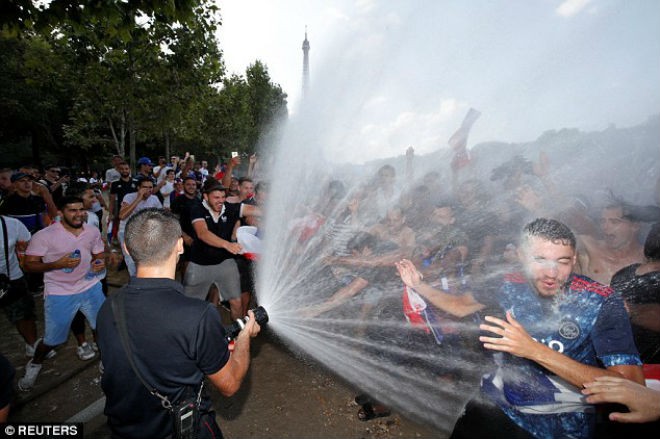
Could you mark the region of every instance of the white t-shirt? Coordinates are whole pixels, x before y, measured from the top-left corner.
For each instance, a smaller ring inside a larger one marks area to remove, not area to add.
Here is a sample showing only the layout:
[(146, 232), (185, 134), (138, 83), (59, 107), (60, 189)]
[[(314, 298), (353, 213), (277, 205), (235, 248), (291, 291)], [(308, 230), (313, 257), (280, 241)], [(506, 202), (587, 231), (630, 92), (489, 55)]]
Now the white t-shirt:
[[(119, 232), (123, 232), (125, 229), (126, 223), (133, 215), (141, 210), (148, 208), (161, 208), (163, 207), (159, 199), (155, 195), (151, 195), (148, 199), (140, 201), (135, 208), (131, 214), (126, 218), (120, 221)], [(125, 195), (121, 205), (130, 204), (138, 197), (138, 192), (134, 192)]]
[(120, 173), (114, 168), (111, 168), (106, 171), (105, 177), (105, 181), (109, 184), (113, 182), (118, 181), (121, 177)]
[(163, 203), (163, 207), (170, 209), (170, 195), (174, 190), (174, 183), (169, 181), (168, 181), (161, 187), (160, 192), (163, 196), (164, 201)]
[[(9, 276), (11, 280), (20, 279), (23, 275), (19, 263), (18, 258), (15, 252), (15, 247), (17, 242), (28, 242), (31, 238), (31, 234), (22, 222), (14, 218), (3, 216), (5, 223), (6, 229), (3, 230), (7, 233), (8, 242)], [(2, 230), (0, 230), (0, 273), (7, 274), (7, 271), (5, 258), (4, 239), (2, 235)]]

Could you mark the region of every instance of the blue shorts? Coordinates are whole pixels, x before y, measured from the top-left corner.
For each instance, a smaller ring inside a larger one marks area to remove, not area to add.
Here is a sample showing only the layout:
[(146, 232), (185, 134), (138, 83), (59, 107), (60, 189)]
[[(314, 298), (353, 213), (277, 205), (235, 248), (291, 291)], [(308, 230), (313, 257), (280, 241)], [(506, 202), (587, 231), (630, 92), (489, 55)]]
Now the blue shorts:
[(96, 318), (99, 310), (105, 299), (102, 290), (101, 282), (97, 283), (82, 293), (70, 295), (47, 295), (44, 299), (45, 329), (44, 339), (43, 341), (46, 345), (55, 346), (66, 342), (72, 321), (77, 311), (81, 311), (87, 319), (92, 329), (96, 328)]

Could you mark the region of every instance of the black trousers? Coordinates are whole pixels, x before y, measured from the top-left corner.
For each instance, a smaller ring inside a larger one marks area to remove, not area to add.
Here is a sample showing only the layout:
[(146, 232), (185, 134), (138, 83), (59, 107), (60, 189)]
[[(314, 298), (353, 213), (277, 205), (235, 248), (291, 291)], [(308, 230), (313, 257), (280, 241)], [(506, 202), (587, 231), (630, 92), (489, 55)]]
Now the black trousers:
[(450, 439), (481, 439), (486, 438), (521, 439), (531, 439), (535, 438), (531, 434), (514, 423), (500, 408), (493, 404), (480, 398), (472, 400), (467, 404), (465, 412), (458, 420), (451, 435)]

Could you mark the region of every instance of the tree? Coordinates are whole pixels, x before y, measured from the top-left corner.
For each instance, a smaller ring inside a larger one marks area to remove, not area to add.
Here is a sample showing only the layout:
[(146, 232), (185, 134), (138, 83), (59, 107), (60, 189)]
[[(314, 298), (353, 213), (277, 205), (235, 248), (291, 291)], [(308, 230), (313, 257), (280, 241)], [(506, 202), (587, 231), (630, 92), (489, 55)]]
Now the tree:
[(62, 55), (61, 48), (56, 40), (40, 36), (34, 36), (30, 39), (0, 36), (0, 75), (3, 85), (0, 91), (0, 131), (5, 142), (28, 137), (32, 147), (32, 161), (37, 165), (41, 163), (41, 152), (45, 149), (57, 151), (62, 142), (63, 134), (62, 127), (71, 104), (71, 91), (73, 87), (70, 67)]

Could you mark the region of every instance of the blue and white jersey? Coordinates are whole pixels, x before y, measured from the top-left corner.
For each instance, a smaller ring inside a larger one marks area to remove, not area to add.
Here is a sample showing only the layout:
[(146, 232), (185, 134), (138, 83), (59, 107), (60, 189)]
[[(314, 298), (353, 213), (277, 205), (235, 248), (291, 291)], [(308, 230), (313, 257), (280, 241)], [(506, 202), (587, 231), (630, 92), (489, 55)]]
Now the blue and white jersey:
[[(539, 297), (522, 274), (505, 275), (504, 283), (496, 295), (500, 307), (514, 316), (534, 339), (583, 364), (605, 368), (618, 365), (642, 365), (633, 340), (631, 328), (621, 297), (611, 289), (584, 276), (572, 275), (570, 284), (553, 298)], [(581, 438), (592, 437), (595, 419), (593, 406), (586, 403), (578, 388), (556, 376), (532, 361), (505, 354), (498, 358), (499, 367), (497, 371), (482, 378), (482, 391), (502, 408), (505, 413), (517, 424), (539, 438), (553, 438), (558, 437)]]

